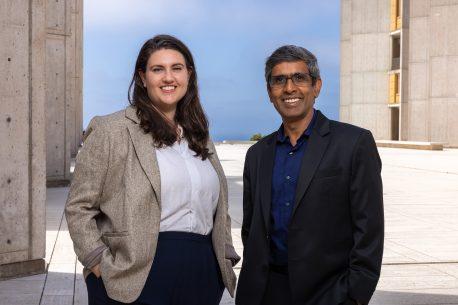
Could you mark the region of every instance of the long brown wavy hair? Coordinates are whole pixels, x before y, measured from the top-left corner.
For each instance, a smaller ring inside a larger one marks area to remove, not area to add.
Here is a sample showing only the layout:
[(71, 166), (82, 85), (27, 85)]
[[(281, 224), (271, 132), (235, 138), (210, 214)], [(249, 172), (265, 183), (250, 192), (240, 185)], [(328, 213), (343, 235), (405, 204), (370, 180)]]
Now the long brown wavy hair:
[[(151, 133), (157, 147), (171, 146), (177, 139), (177, 123), (183, 128), (184, 136), (188, 142), (190, 148), (199, 156), (204, 160), (209, 156), (209, 151), (206, 146), (209, 139), (209, 126), (207, 118), (200, 103), (198, 92), (197, 79), (197, 75), (192, 54), (185, 44), (175, 37), (168, 35), (158, 35), (146, 41), (140, 50), (136, 63), (134, 74), (129, 87), (128, 96), (129, 103), (136, 108), (137, 115), (140, 119), (140, 127), (147, 133)], [(156, 51), (163, 49), (171, 49), (180, 52), (184, 57), (187, 68), (190, 72), (190, 76), (187, 91), (183, 98), (178, 102), (174, 120), (174, 124), (166, 119), (162, 113), (154, 107), (140, 76), (140, 72), (146, 73), (147, 63), (150, 56)]]

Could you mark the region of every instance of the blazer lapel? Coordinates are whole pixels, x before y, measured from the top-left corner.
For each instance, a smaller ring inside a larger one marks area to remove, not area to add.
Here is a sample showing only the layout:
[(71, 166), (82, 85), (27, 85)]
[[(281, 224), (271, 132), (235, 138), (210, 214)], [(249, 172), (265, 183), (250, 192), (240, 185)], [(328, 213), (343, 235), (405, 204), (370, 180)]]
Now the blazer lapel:
[(161, 207), (161, 192), (160, 173), (155, 150), (154, 141), (151, 134), (145, 133), (139, 124), (139, 120), (133, 107), (128, 107), (126, 110), (126, 116), (137, 124), (129, 124), (128, 129), (136, 154), (143, 169), (154, 190), (159, 207)]
[(293, 217), (296, 210), (306, 192), (328, 146), (330, 138), (328, 135), (329, 131), (329, 120), (318, 111), (316, 124), (308, 141), (306, 150), (302, 159), (300, 171), (296, 190), (295, 201), (292, 216)]
[(267, 142), (266, 140), (266, 146), (263, 151), (261, 157), (259, 164), (260, 182), (260, 190), (261, 208), (264, 219), (266, 231), (268, 232), (270, 225), (271, 198), (272, 180), (275, 152), (275, 140), (277, 136), (277, 132), (275, 132)]

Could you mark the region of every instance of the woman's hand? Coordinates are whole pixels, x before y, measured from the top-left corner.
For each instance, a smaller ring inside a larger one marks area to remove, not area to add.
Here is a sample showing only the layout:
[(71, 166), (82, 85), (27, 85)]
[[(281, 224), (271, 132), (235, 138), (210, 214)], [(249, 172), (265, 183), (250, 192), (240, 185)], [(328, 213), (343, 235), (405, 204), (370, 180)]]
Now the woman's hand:
[(94, 274), (97, 278), (100, 278), (101, 275), (100, 270), (100, 264), (98, 264), (96, 265), (90, 269)]

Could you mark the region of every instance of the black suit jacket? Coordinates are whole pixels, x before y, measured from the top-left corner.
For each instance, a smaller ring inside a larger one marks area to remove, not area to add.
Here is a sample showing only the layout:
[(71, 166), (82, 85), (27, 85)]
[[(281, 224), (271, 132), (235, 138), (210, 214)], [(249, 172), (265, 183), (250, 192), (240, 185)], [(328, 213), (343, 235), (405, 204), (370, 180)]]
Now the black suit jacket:
[[(295, 198), (295, 203), (288, 233), (288, 269), (294, 305), (335, 305), (344, 303), (351, 298), (368, 304), (379, 279), (383, 251), (384, 225), (381, 171), (381, 161), (372, 134), (367, 130), (351, 125), (329, 120), (318, 110), (317, 121), (309, 140), (307, 149), (303, 157)], [(236, 296), (236, 305), (259, 305), (264, 294), (268, 276), (269, 264), (269, 236), (272, 174), (276, 142), (276, 132), (259, 141), (248, 150), (244, 168), (242, 241), (244, 246), (243, 261)]]

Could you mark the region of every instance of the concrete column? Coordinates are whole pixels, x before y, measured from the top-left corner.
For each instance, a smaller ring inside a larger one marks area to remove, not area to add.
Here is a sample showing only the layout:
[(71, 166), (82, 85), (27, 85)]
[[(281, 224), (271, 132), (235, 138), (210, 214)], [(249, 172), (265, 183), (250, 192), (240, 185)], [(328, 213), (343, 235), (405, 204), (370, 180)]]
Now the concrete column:
[(0, 278), (44, 272), (45, 268), (45, 190), (45, 125), (44, 114), (45, 94), (44, 79), (45, 59), (44, 55), (45, 35), (44, 29), (45, 15), (45, 3), (41, 0), (2, 0), (0, 5), (0, 71), (2, 80), (0, 86), (0, 164)]
[(76, 155), (82, 136), (82, 63), (83, 0), (46, 0), (46, 108), (47, 168), (47, 177), (48, 185), (67, 185), (70, 179), (70, 165), (71, 157)]
[(341, 78), (340, 97), (340, 117), (342, 121), (351, 123), (371, 130), (377, 139), (388, 139), (390, 135), (391, 118), (388, 106), (388, 72), (391, 66), (389, 29), (390, 25), (390, 2), (386, 0), (341, 0), (341, 65), (340, 74)]

